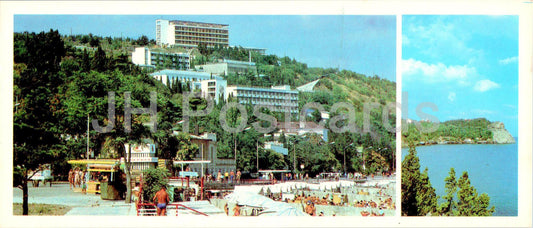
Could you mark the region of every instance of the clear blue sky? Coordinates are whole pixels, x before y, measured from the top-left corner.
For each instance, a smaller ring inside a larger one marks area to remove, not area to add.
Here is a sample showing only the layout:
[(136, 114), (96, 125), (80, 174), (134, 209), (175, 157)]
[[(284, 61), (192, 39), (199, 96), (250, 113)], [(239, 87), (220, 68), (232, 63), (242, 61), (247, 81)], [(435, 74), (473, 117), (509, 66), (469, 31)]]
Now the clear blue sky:
[(424, 112), (435, 116), (441, 121), (456, 119), (468, 119), (480, 117), (485, 117), (491, 121), (502, 121), (513, 136), (518, 137), (518, 16), (416, 16), (402, 16), (402, 91), (408, 92), (409, 118), (419, 120), (415, 112), (416, 106), (423, 102), (431, 102), (437, 105), (438, 111), (434, 112), (427, 108), (423, 109)]
[(139, 38), (143, 34), (155, 40), (155, 19), (182, 20), (228, 24), (230, 36), (230, 45), (267, 48), (267, 53), (294, 58), (301, 62), (307, 63), (311, 67), (318, 67), (347, 69), (370, 76), (376, 74), (380, 77), (395, 81), (396, 63), (396, 16), (342, 16), (338, 15), (326, 16), (298, 15), (289, 16), (279, 15), (264, 15), (260, 16), (250, 15), (165, 15), (161, 16), (153, 15), (14, 15), (14, 32), (28, 31), (33, 32), (47, 31), (51, 28), (56, 29), (62, 34), (92, 34), (102, 36)]

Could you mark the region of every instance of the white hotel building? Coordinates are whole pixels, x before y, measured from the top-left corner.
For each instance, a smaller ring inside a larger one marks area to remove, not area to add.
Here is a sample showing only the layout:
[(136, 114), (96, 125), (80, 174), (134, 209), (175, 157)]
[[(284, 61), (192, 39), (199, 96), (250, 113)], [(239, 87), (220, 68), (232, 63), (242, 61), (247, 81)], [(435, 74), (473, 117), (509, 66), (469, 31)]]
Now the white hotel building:
[(238, 98), (239, 103), (243, 104), (260, 105), (264, 105), (272, 107), (271, 111), (278, 112), (289, 112), (292, 114), (298, 114), (298, 91), (291, 90), (289, 85), (285, 85), (283, 86), (273, 86), (270, 88), (248, 87), (234, 86), (228, 86), (226, 90), (226, 100), (231, 96)]
[(132, 62), (137, 65), (143, 67), (150, 67), (154, 68), (158, 66), (163, 67), (168, 64), (174, 69), (179, 69), (186, 70), (190, 68), (190, 55), (186, 53), (178, 53), (156, 52), (152, 51), (146, 47), (137, 47), (132, 53)]
[(156, 21), (156, 44), (162, 46), (178, 46), (188, 48), (195, 48), (202, 43), (208, 47), (213, 47), (217, 45), (227, 47), (229, 42), (229, 25), (209, 23), (174, 20), (166, 20), (160, 19)]
[(183, 84), (189, 83), (191, 91), (201, 91), (202, 97), (206, 98), (210, 95), (218, 104), (219, 98), (224, 98), (227, 85), (227, 81), (220, 76), (212, 75), (209, 73), (188, 71), (178, 70), (170, 70), (168, 69), (155, 72), (149, 75), (160, 81), (167, 86), (167, 81), (171, 84), (177, 81), (179, 81)]

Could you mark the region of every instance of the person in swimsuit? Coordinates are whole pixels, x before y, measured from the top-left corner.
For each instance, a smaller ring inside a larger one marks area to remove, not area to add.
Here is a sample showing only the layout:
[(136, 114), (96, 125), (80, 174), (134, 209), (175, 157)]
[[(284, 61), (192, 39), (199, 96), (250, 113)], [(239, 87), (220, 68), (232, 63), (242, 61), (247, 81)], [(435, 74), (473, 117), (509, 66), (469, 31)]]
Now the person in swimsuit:
[(170, 200), (169, 196), (166, 191), (166, 186), (163, 185), (159, 191), (157, 192), (156, 193), (153, 199), (155, 205), (156, 203), (157, 207), (157, 216), (165, 216), (166, 214), (166, 207)]

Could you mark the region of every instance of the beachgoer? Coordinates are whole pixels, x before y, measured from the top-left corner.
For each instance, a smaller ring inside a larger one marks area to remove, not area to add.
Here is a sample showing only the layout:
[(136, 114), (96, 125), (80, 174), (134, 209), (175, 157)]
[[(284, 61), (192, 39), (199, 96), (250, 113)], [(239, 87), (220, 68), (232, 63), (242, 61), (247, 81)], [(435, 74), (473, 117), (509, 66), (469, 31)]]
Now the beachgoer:
[(72, 189), (74, 184), (74, 179), (73, 174), (74, 176), (74, 172), (71, 168), (68, 174), (68, 178), (70, 189)]
[(238, 170), (236, 175), (236, 179), (237, 183), (240, 183), (241, 174), (240, 170)]
[(158, 192), (157, 191), (153, 199), (155, 205), (156, 203), (157, 211), (157, 215), (160, 216), (165, 216), (166, 214), (166, 209), (167, 205), (170, 201), (169, 195), (166, 192), (166, 187), (164, 184)]
[(224, 182), (227, 182), (229, 175), (230, 174), (226, 171), (225, 170), (224, 177)]
[(240, 216), (240, 207), (237, 203), (233, 210), (234, 212), (234, 216)]
[(78, 178), (78, 185), (81, 187), (83, 181), (84, 175), (84, 171), (80, 170), (78, 173), (79, 177)]
[(220, 170), (219, 169), (217, 176), (217, 182), (221, 182), (222, 178), (222, 174)]
[(229, 216), (229, 210), (227, 202), (224, 206), (224, 210), (227, 216)]
[[(82, 193), (85, 194), (86, 194), (87, 186), (86, 180), (85, 178), (81, 178), (82, 188)], [(85, 172), (80, 172), (81, 174), (81, 176), (85, 177), (85, 173), (84, 175)]]
[(136, 184), (132, 191), (133, 195), (133, 199), (135, 204), (135, 208), (138, 208), (138, 203), (140, 196), (140, 185), (141, 184), (137, 183)]
[(230, 174), (230, 181), (232, 184), (235, 176), (235, 174), (233, 170), (232, 170), (231, 169), (229, 176)]

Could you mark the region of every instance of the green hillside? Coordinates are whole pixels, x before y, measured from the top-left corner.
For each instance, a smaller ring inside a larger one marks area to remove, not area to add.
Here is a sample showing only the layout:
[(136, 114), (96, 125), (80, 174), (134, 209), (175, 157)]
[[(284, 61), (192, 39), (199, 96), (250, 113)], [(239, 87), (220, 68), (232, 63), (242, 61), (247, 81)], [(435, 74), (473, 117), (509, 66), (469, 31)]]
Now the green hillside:
[[(55, 31), (38, 33), (14, 33), (14, 60), (14, 102), (18, 102), (14, 115), (15, 166), (29, 162), (52, 163), (56, 172), (65, 174), (69, 167), (65, 160), (83, 157), (85, 147), (86, 117), (97, 119), (100, 126), (106, 126), (110, 122), (107, 111), (108, 92), (114, 91), (116, 99), (116, 117), (113, 129), (107, 133), (99, 133), (92, 129), (90, 133), (90, 146), (98, 157), (109, 157), (124, 156), (124, 143), (138, 141), (143, 138), (150, 138), (158, 143), (157, 156), (163, 158), (187, 157), (197, 152), (197, 148), (187, 146), (189, 139), (187, 135), (172, 136), (172, 131), (183, 131), (183, 126), (179, 122), (183, 120), (182, 92), (188, 91), (187, 85), (168, 87), (149, 76), (147, 72), (131, 63), (131, 53), (135, 46), (154, 44), (142, 36), (138, 40), (85, 35), (61, 36)], [(216, 48), (208, 49), (202, 47), (192, 53), (196, 56), (192, 65), (201, 64), (223, 58), (246, 61), (251, 56), (256, 63), (260, 76), (251, 74), (227, 75), (228, 85), (269, 86), (287, 84), (294, 88), (322, 77), (314, 93), (300, 93), (300, 107), (307, 102), (317, 102), (323, 104), (327, 112), (335, 102), (348, 102), (354, 106), (357, 126), (356, 132), (328, 133), (328, 143), (313, 134), (303, 137), (283, 136), (279, 139), (289, 150), (289, 156), (284, 156), (258, 146), (264, 142), (273, 140), (271, 134), (264, 135), (253, 129), (234, 134), (223, 131), (219, 120), (220, 114), (225, 103), (220, 101), (208, 116), (191, 117), (189, 134), (212, 132), (217, 134), (218, 155), (222, 158), (233, 158), (237, 152), (237, 169), (254, 173), (259, 159), (259, 169), (289, 169), (313, 175), (323, 172), (342, 171), (373, 173), (394, 170), (395, 134), (385, 126), (396, 127), (394, 109), (389, 111), (389, 122), (384, 124), (382, 120), (382, 108), (384, 104), (395, 101), (395, 83), (375, 76), (371, 77), (345, 70), (310, 68), (294, 59), (250, 52), (242, 48)], [(124, 108), (125, 94), (131, 92), (132, 108), (150, 107), (150, 91), (157, 91), (157, 132), (150, 132), (149, 127), (142, 123), (149, 121), (150, 115), (133, 115), (131, 133), (124, 130)], [(382, 106), (371, 109), (369, 121), (369, 132), (362, 132), (364, 102), (376, 102)], [(236, 126), (244, 119), (236, 109), (230, 109), (227, 113), (229, 126)], [(202, 99), (191, 99), (191, 108), (198, 110), (205, 109), (206, 101)], [(253, 115), (252, 107), (248, 106), (247, 128), (259, 119)], [(280, 121), (284, 121), (284, 114), (264, 112), (274, 116)], [(314, 112), (306, 121), (319, 121), (318, 116)], [(332, 117), (347, 111), (343, 110), (336, 113), (330, 113)], [(297, 121), (297, 116), (292, 116), (291, 121)], [(356, 148), (362, 148), (361, 154)]]
[(420, 129), (416, 127), (417, 122), (408, 123), (404, 121), (407, 130), (402, 131), (402, 146), (406, 148), (410, 142), (416, 145), (427, 144), (452, 144), (475, 143), (485, 144), (486, 143), (514, 143), (514, 140), (506, 130), (502, 124), (498, 122), (492, 122), (484, 118), (478, 118), (474, 119), (463, 119), (446, 121), (438, 124), (425, 121), (418, 122), (421, 126)]

